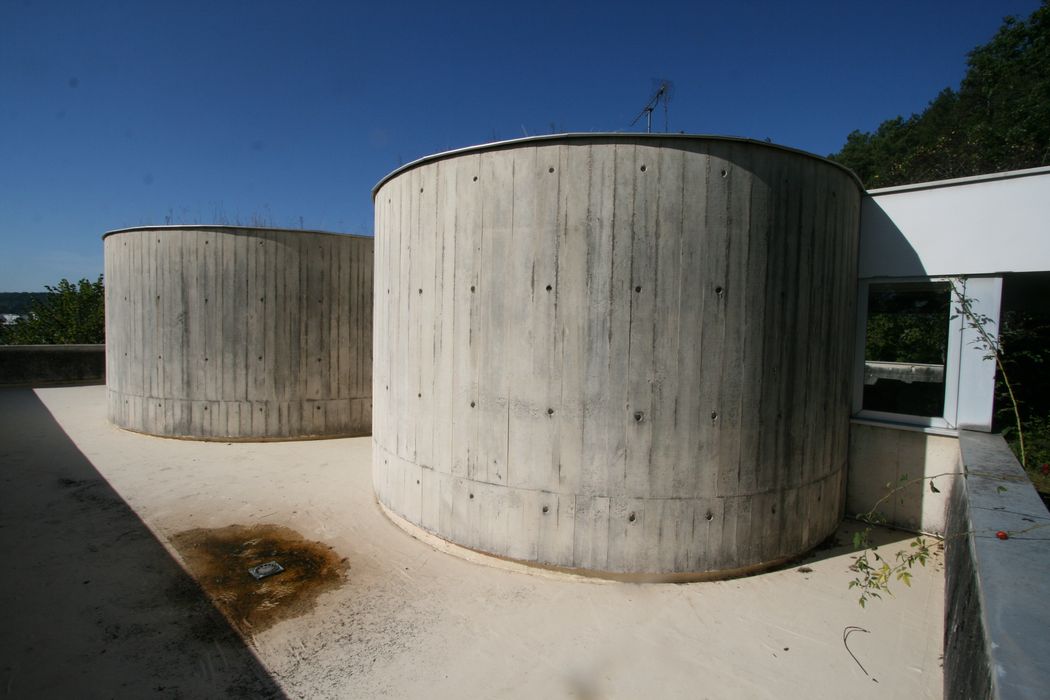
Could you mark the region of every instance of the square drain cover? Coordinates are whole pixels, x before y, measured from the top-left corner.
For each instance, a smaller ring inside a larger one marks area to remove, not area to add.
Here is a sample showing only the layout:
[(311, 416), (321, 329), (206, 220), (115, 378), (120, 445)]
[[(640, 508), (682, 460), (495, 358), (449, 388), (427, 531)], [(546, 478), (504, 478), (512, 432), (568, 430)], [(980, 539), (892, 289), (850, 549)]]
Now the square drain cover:
[(249, 568), (249, 572), (257, 581), (284, 571), (284, 569), (280, 564), (275, 561), (271, 561), (254, 567)]

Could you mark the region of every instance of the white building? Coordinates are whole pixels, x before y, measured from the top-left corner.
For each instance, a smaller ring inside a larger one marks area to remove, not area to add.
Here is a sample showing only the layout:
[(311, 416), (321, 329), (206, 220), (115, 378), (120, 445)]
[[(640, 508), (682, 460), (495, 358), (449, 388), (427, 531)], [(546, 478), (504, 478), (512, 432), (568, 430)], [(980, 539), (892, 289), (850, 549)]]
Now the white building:
[[(1003, 296), (1013, 286), (1029, 296), (1047, 294), (1043, 301), (1050, 301), (1050, 273), (1050, 252), (1050, 166), (1025, 170), (873, 190), (862, 202), (857, 335), (858, 345), (847, 514), (866, 512), (887, 493), (886, 484), (960, 471), (956, 432), (961, 429), (991, 431), (996, 365), (983, 350), (979, 330), (958, 311), (961, 299), (968, 300), (982, 327), (994, 337), (1000, 321)], [(941, 363), (919, 357), (904, 363), (872, 363), (885, 358), (863, 358), (870, 306), (883, 304), (886, 299), (908, 299), (942, 322), (948, 346)], [(943, 487), (938, 494), (916, 482), (902, 502), (895, 498), (880, 503), (880, 510), (896, 525), (935, 532), (943, 531), (948, 475), (932, 480)], [(897, 401), (871, 389), (881, 380), (904, 398)], [(916, 400), (922, 390), (925, 400)]]

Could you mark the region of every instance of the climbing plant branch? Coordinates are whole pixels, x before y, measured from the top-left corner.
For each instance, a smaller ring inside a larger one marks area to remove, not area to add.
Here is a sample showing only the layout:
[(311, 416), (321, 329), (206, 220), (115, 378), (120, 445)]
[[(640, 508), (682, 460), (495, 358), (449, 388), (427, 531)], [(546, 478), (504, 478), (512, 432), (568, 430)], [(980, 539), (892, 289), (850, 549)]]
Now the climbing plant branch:
[(909, 549), (898, 551), (892, 560), (885, 559), (878, 551), (878, 547), (871, 542), (871, 526), (885, 523), (886, 519), (881, 513), (880, 509), (884, 503), (911, 486), (927, 480), (933, 493), (940, 493), (933, 481), (938, 477), (959, 475), (963, 472), (945, 472), (940, 474), (915, 478), (904, 475), (895, 483), (887, 483), (887, 493), (875, 503), (867, 512), (858, 514), (855, 519), (869, 525), (853, 534), (853, 548), (864, 551), (857, 555), (849, 568), (857, 576), (849, 582), (849, 588), (856, 588), (860, 591), (859, 604), (864, 608), (870, 599), (881, 599), (884, 594), (893, 595), (890, 586), (893, 581), (898, 581), (910, 587), (912, 575), (911, 570), (916, 564), (924, 566), (931, 556), (930, 543), (925, 536), (919, 536), (910, 542)]
[[(933, 481), (938, 478), (961, 476), (1003, 480), (1000, 475), (977, 471), (969, 470), (946, 472), (913, 478), (905, 474), (896, 482), (886, 483), (887, 493), (874, 503), (868, 511), (856, 514), (856, 520), (866, 524), (865, 528), (855, 532), (852, 539), (854, 548), (863, 551), (857, 555), (849, 569), (857, 575), (849, 584), (849, 588), (857, 588), (860, 592), (859, 604), (864, 608), (870, 599), (881, 599), (883, 594), (893, 595), (890, 586), (893, 581), (899, 581), (910, 587), (912, 576), (911, 571), (915, 565), (925, 566), (931, 555), (931, 542), (927, 536), (919, 535), (909, 543), (909, 549), (896, 552), (893, 560), (888, 560), (878, 553), (878, 547), (871, 542), (872, 526), (885, 524), (887, 519), (880, 510), (887, 501), (898, 496), (906, 489), (922, 482), (927, 482), (932, 493), (941, 493)], [(1046, 525), (1039, 525), (1017, 531), (1001, 531), (995, 534), (1002, 539), (1022, 534)], [(997, 493), (1007, 492), (1007, 487), (1000, 484), (996, 486)], [(950, 535), (954, 537), (972, 534), (968, 532), (955, 532)]]
[(988, 331), (995, 325), (991, 318), (974, 310), (974, 304), (976, 300), (966, 295), (964, 279), (954, 278), (951, 283), (952, 294), (956, 302), (955, 314), (962, 317), (967, 326), (977, 333), (978, 338), (974, 343), (975, 347), (985, 353), (984, 358), (994, 360), (1010, 401), (1018, 436), (1020, 461), (1023, 468), (1027, 468), (1024, 433), (1017, 399), (1002, 361), (1002, 345), (998, 334)]
[(881, 524), (885, 522), (885, 518), (880, 514), (880, 509), (884, 503), (912, 485), (926, 481), (930, 482), (931, 493), (940, 493), (933, 482), (934, 479), (947, 476), (960, 476), (966, 473), (961, 471), (953, 471), (913, 478), (906, 474), (902, 475), (895, 484), (891, 482), (886, 483), (887, 493), (873, 504), (869, 511), (857, 515), (858, 520), (872, 524)]

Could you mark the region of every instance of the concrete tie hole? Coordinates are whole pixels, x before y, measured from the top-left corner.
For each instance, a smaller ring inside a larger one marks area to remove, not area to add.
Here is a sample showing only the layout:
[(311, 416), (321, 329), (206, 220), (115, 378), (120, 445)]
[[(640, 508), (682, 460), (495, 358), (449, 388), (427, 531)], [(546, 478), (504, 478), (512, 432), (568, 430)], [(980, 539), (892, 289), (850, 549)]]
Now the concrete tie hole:
[(636, 514), (632, 511), (628, 516), (628, 521), (633, 523), (636, 519)]
[(547, 506), (543, 506), (542, 508), (542, 512), (545, 514), (549, 512), (549, 507)]

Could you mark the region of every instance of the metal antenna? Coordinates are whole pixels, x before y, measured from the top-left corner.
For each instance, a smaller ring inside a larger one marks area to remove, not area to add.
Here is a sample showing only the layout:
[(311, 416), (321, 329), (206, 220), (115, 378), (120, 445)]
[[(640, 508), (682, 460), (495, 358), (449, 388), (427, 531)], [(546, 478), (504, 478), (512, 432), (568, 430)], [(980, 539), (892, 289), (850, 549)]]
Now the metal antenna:
[(663, 104), (665, 123), (665, 132), (669, 130), (669, 122), (668, 105), (673, 89), (673, 84), (668, 80), (660, 80), (646, 105), (630, 124), (631, 128), (640, 120), (643, 115), (646, 115), (647, 133), (652, 133), (652, 114), (656, 107), (661, 103)]

